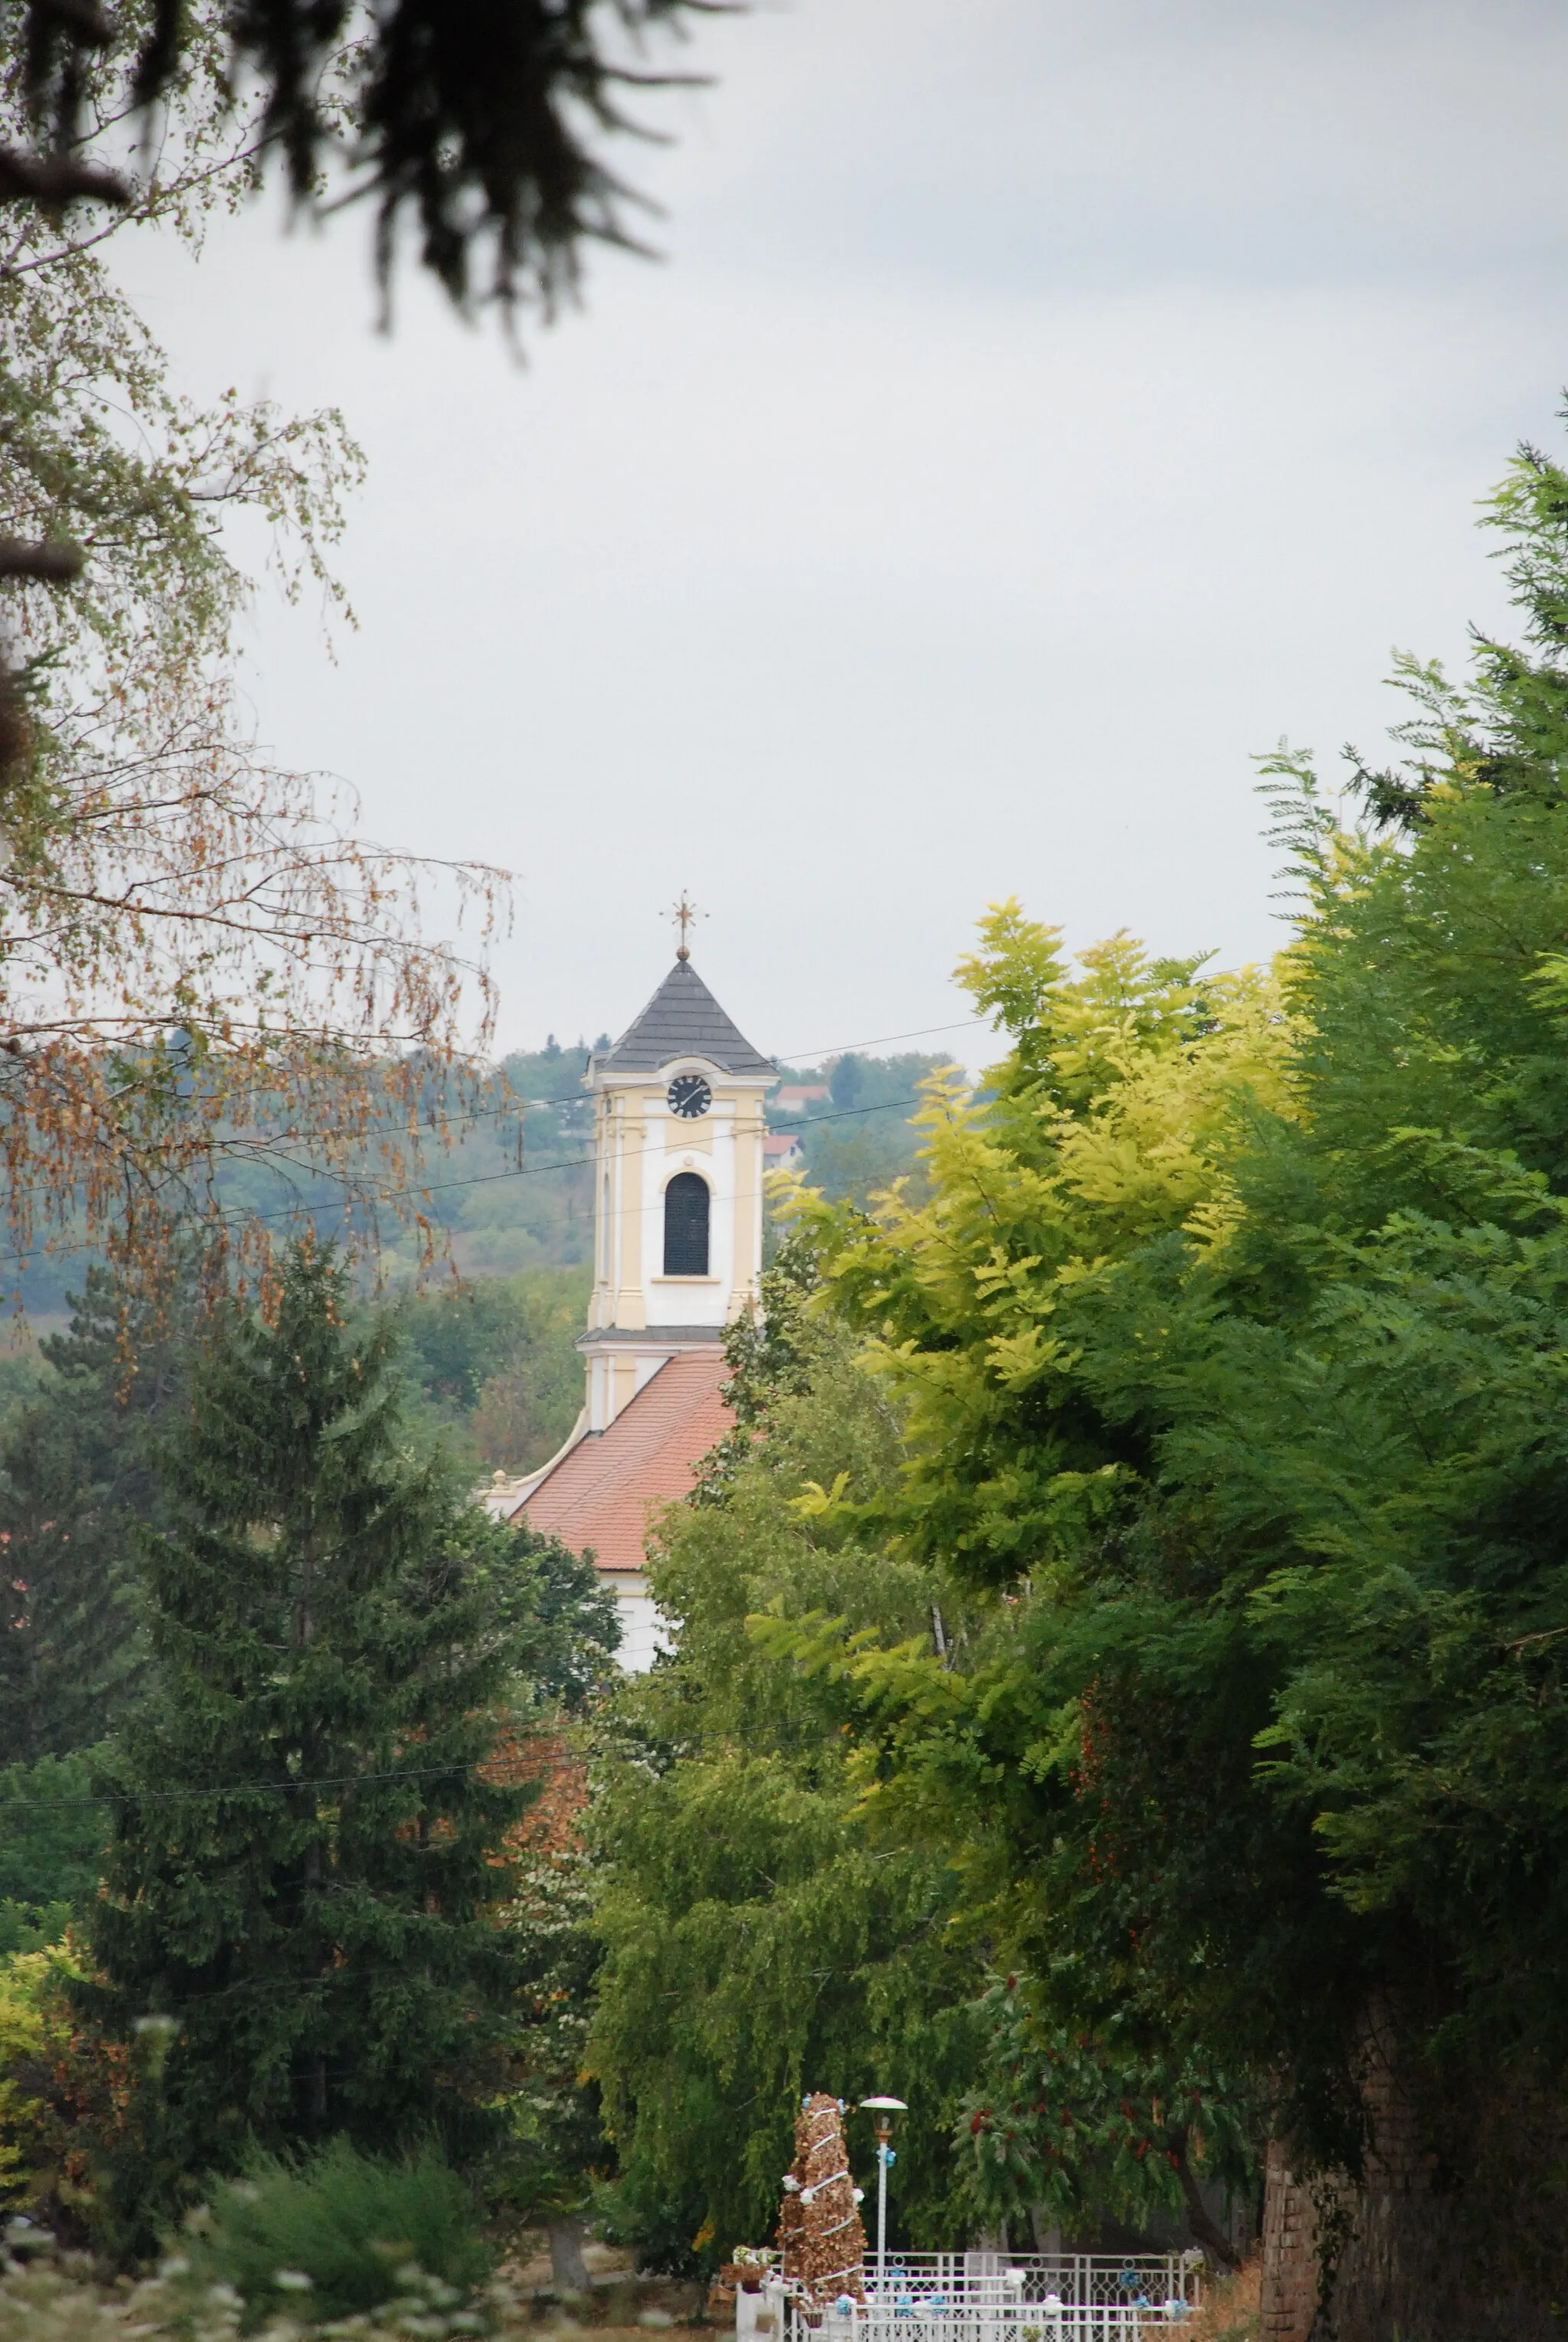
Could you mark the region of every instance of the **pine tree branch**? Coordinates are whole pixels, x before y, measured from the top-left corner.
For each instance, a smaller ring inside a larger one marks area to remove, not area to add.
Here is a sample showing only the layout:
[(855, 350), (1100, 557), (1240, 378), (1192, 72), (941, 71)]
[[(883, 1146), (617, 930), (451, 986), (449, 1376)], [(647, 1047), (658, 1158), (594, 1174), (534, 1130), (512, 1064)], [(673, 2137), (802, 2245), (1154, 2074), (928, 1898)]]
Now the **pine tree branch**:
[(76, 200), (102, 201), (122, 208), (131, 201), (131, 186), (116, 174), (67, 155), (36, 155), (0, 146), (0, 201), (29, 201), (52, 213)]
[(85, 562), (83, 547), (67, 540), (35, 542), (10, 537), (0, 537), (0, 578), (25, 578), (42, 583), (69, 583), (80, 575)]

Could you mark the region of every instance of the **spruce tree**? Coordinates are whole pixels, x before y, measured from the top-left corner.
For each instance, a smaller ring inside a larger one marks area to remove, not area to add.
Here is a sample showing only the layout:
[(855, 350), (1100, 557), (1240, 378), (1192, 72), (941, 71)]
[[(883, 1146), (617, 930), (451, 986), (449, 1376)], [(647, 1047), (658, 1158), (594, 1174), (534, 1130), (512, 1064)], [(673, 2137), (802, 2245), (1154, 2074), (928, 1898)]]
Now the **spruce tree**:
[(165, 1522), (142, 1535), (142, 1586), (157, 1671), (155, 1692), (105, 1765), (104, 1786), (118, 1801), (90, 1941), (100, 1980), (81, 1989), (88, 2014), (126, 2039), (148, 2016), (173, 2020), (157, 2093), (148, 2093), (113, 2188), (123, 2242), (143, 2235), (186, 2176), (231, 2165), (251, 2143), (285, 2149), (339, 2134), (382, 2151), (434, 2133), (460, 2161), (488, 2137), (514, 1987), (513, 1950), (493, 1911), (507, 1878), (502, 1842), (531, 1795), (484, 1774), (534, 1626), (509, 1579), (534, 1566), (522, 1546), (464, 1503), (440, 1459), (415, 1461), (404, 1447), (385, 1322), (357, 1340), (345, 1330), (346, 1276), (332, 1258), (302, 1245), (288, 1257), (274, 1316), (234, 1311), (195, 1375), (190, 1412), (163, 1455)]
[(185, 1307), (180, 1290), (162, 1306), (127, 1300), (106, 1271), (93, 1269), (67, 1330), (41, 1345), (51, 1371), (35, 1399), (19, 1411), (0, 1447), (0, 1528), (7, 1566), (0, 1575), (0, 1764), (29, 1763), (77, 1751), (102, 1738), (142, 1686), (148, 1654), (135, 1604), (135, 1523), (152, 1518), (157, 1496), (151, 1439), (178, 1396)]

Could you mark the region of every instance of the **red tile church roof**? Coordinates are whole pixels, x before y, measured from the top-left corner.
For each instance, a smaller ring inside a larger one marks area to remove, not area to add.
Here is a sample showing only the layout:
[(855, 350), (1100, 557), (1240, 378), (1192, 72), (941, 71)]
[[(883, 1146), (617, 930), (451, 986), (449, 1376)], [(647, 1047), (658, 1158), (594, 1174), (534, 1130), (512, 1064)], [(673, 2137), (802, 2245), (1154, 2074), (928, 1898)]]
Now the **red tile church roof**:
[(664, 1506), (690, 1493), (697, 1462), (734, 1422), (719, 1393), (729, 1370), (716, 1346), (668, 1359), (604, 1433), (584, 1435), (519, 1508), (531, 1527), (555, 1536), (575, 1552), (592, 1548), (601, 1570), (639, 1570), (644, 1566), (644, 1540), (652, 1519)]

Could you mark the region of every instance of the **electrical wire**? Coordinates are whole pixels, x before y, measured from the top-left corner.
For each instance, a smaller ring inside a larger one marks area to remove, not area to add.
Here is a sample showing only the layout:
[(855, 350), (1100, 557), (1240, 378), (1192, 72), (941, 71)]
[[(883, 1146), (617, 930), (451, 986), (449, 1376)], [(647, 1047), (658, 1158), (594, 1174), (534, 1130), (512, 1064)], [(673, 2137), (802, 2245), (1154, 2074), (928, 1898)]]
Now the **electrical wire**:
[[(101, 1807), (105, 1806), (195, 1802), (215, 1797), (267, 1793), (293, 1795), (298, 1790), (353, 1787), (372, 1783), (473, 1776), (475, 1768), (471, 1763), (271, 1781), (255, 1780), (189, 1789), (166, 1791), (105, 1792), (86, 1797), (0, 1801), (0, 1813), (36, 1812)], [(534, 1770), (564, 1769), (569, 1760), (541, 1755)], [(514, 1787), (517, 1784), (486, 1782), (486, 1787)]]
[(853, 1053), (894, 1041), (931, 1036), (948, 1032), (970, 1029), (982, 1025), (994, 1026), (993, 1017), (984, 1016), (956, 1021), (951, 1024), (897, 1034), (875, 1036), (855, 1041), (796, 1049), (778, 1053), (781, 1059), (787, 1063), (795, 1059), (811, 1059)]
[[(329, 1170), (274, 1156), (272, 1163), (285, 1161), (312, 1179), (334, 1183), (355, 1201), (373, 1206), (409, 1197), (424, 1197), (524, 1177), (545, 1176), (593, 1166), (596, 1158), (590, 1153), (541, 1164), (512, 1166), (502, 1171), (437, 1182), (411, 1182), (405, 1186), (365, 1191)], [(795, 1121), (767, 1126), (769, 1134), (799, 1131), (920, 1103), (920, 1093), (911, 1093), (866, 1106), (838, 1108)], [(228, 1226), (295, 1217), (302, 1212), (324, 1208), (303, 1200), (264, 1210), (250, 1209), (225, 1211), (211, 1216), (218, 1224)], [(37, 1259), (63, 1259), (95, 1249), (88, 1244), (70, 1246), (40, 1246), (25, 1251), (0, 1254), (0, 1266), (20, 1266)], [(649, 1148), (633, 1150), (622, 1159), (630, 1160), (664, 1150)]]

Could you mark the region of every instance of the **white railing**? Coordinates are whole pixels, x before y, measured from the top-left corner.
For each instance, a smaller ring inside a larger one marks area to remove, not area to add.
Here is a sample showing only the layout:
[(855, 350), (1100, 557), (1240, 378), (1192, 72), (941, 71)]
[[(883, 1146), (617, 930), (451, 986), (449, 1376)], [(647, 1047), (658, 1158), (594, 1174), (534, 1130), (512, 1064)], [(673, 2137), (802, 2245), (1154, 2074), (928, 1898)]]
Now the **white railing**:
[[(1112, 2256), (1080, 2254), (1024, 2256), (971, 2252), (947, 2255), (887, 2254), (887, 2289), (927, 2293), (935, 2288), (1002, 2302), (1016, 2297), (1023, 2304), (1038, 2304), (1052, 2294), (1064, 2304), (1122, 2306), (1142, 2299), (1163, 2304), (1176, 2299), (1194, 2307), (1201, 2298), (1203, 2264), (1202, 2254), (1191, 2249), (1183, 2253)], [(868, 2293), (880, 2290), (874, 2252), (867, 2255), (865, 2276)]]
[(777, 2277), (765, 2287), (763, 2299), (776, 2309), (771, 2330), (783, 2330), (783, 2342), (1140, 2342), (1155, 2329), (1177, 2328), (1199, 2304), (1203, 2257), (1192, 2253), (1160, 2256), (1057, 2255), (1024, 2257), (977, 2254), (889, 2254), (885, 2274), (879, 2277), (874, 2257), (867, 2257), (864, 2303), (808, 2310)]

